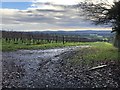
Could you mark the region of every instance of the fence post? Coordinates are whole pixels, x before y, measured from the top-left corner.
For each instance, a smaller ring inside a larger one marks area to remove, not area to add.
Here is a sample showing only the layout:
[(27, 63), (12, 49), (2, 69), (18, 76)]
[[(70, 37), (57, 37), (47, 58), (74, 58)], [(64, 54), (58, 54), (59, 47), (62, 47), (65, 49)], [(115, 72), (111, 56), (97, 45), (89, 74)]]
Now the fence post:
[(56, 34), (56, 39), (55, 40), (57, 44), (58, 41), (58, 36)]
[(64, 39), (65, 37), (63, 35), (63, 45), (65, 43)]

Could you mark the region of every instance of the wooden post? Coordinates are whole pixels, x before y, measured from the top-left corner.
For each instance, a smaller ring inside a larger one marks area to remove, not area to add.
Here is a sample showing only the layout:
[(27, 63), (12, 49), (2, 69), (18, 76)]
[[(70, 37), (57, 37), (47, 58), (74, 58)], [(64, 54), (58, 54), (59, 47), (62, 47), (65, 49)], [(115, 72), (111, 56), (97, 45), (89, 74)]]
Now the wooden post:
[(64, 40), (65, 37), (63, 35), (63, 45), (65, 43)]
[(56, 39), (55, 40), (57, 44), (58, 41), (58, 36), (56, 34)]

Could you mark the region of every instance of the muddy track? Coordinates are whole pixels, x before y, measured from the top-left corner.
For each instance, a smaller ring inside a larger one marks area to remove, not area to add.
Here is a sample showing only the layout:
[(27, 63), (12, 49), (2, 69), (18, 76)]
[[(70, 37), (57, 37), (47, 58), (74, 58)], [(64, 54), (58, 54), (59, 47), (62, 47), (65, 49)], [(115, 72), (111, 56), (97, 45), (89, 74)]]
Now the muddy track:
[(53, 87), (65, 87), (65, 85), (64, 83), (66, 82), (62, 75), (60, 68), (63, 63), (63, 61), (60, 57), (63, 55), (64, 55), (69, 52), (74, 51), (78, 48), (81, 48), (79, 47), (68, 47), (66, 48), (55, 49), (41, 50), (22, 50), (11, 52), (3, 52), (2, 56), (2, 60), (3, 78), (3, 82), (2, 80), (3, 87), (9, 88), (14, 87), (18, 88), (16, 87), (29, 88), (27, 87), (34, 88)]
[(116, 66), (103, 68), (103, 69), (93, 71), (85, 72), (87, 69), (86, 65), (73, 66), (68, 62), (70, 58), (76, 54), (80, 48), (89, 47), (87, 46), (82, 46), (84, 47), (78, 46), (74, 47), (70, 47), (54, 49), (42, 50), (22, 50), (11, 52), (3, 52), (2, 57), (2, 64), (3, 78), (2, 82), (3, 88), (13, 88), (11, 87), (20, 88), (64, 88), (83, 88), (106, 87), (118, 87), (120, 79), (115, 77), (118, 75), (117, 77), (119, 77), (119, 75), (120, 73), (114, 73), (113, 69), (116, 71), (114, 72), (118, 72), (117, 69), (118, 71), (120, 67), (116, 69)]

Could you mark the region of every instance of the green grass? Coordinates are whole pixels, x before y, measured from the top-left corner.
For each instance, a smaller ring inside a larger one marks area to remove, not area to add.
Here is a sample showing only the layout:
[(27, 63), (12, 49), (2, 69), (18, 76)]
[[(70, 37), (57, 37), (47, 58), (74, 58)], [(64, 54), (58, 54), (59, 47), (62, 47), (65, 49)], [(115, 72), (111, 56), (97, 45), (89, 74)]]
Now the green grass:
[(2, 49), (2, 39), (0, 39), (0, 52)]
[(1, 42), (2, 47), (1, 50), (4, 51), (13, 51), (23, 49), (44, 49), (55, 48), (69, 46), (74, 46), (83, 45), (87, 45), (90, 43), (83, 43), (75, 42), (77, 43), (71, 42), (65, 42), (64, 44), (61, 42), (55, 43), (57, 42), (49, 43), (48, 42), (44, 40), (45, 41), (35, 41), (34, 43), (30, 43), (30, 41), (28, 40), (24, 40), (25, 44), (24, 42), (23, 44), (21, 40), (17, 42), (16, 42), (12, 40), (10, 42), (6, 42), (3, 38), (2, 40), (2, 44)]
[(73, 65), (80, 65), (81, 63), (85, 65), (95, 65), (95, 62), (113, 61), (120, 60), (120, 52), (118, 55), (118, 51), (117, 48), (113, 47), (113, 45), (109, 43), (105, 42), (67, 42), (63, 44), (62, 42), (54, 43), (56, 42), (50, 43), (46, 42), (48, 41), (37, 42), (39, 41), (32, 43), (29, 42), (31, 41), (25, 41), (27, 42), (23, 43), (20, 41), (16, 43), (17, 42), (11, 41), (10, 43), (6, 42), (4, 41), (6, 40), (0, 40), (1, 45), (2, 45), (0, 49), (3, 51), (12, 51), (24, 49), (45, 49), (56, 48), (70, 46), (79, 46), (88, 45), (91, 47), (82, 48), (78, 49), (77, 53), (74, 55), (70, 55), (67, 60)]
[(108, 43), (102, 43), (98, 42), (100, 43), (92, 43), (94, 44), (90, 46), (92, 46), (91, 49), (94, 49), (94, 52), (92, 52), (84, 56), (85, 59), (92, 60), (117, 60), (118, 58), (118, 53), (116, 48), (115, 47), (114, 48), (112, 44)]
[(10, 43), (5, 41), (4, 39), (1, 40), (0, 38), (0, 42), (2, 46), (0, 48), (2, 51), (11, 51), (23, 49), (44, 49), (55, 48), (62, 47), (71, 46), (88, 45), (91, 47), (87, 48), (89, 47), (85, 48), (79, 48), (81, 49), (77, 51), (79, 52), (75, 55), (71, 57), (73, 58), (72, 61), (72, 62), (76, 63), (80, 63), (79, 62), (81, 58), (87, 62), (92, 61), (96, 61), (94, 60), (98, 61), (111, 60), (116, 60), (120, 59), (118, 57), (119, 55), (116, 48), (115, 47), (114, 48), (112, 44), (104, 42), (65, 42), (65, 44), (61, 43), (63, 42), (54, 43), (56, 42), (50, 43), (48, 43), (48, 42), (44, 40), (45, 41), (35, 41), (34, 43), (30, 43), (30, 41), (28, 40), (24, 40), (25, 43), (23, 43), (19, 40), (20, 41), (16, 42), (12, 40), (11, 41)]
[(113, 47), (113, 45), (109, 43), (105, 42), (92, 42), (94, 43), (89, 43), (90, 47), (84, 48), (80, 48), (77, 53), (78, 54), (76, 54), (73, 56), (70, 57), (72, 58), (67, 60), (73, 65), (80, 65), (82, 63), (84, 65), (95, 65), (95, 62), (97, 65), (97, 62), (102, 62), (115, 61), (120, 60), (119, 56), (120, 54), (118, 52), (117, 48)]

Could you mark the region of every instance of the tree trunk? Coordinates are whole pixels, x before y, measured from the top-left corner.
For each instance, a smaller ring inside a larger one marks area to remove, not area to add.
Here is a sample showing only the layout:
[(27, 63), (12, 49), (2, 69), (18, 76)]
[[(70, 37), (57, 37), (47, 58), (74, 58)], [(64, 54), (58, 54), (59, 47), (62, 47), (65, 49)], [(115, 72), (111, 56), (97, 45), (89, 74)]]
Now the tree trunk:
[(117, 49), (118, 47), (118, 61), (120, 64), (120, 34), (116, 33), (114, 41), (114, 45)]
[(119, 53), (120, 51), (120, 34), (118, 34), (116, 33), (114, 41), (114, 45), (117, 49), (118, 48)]

